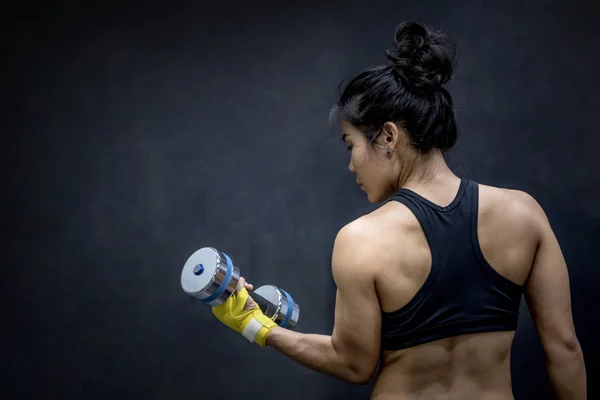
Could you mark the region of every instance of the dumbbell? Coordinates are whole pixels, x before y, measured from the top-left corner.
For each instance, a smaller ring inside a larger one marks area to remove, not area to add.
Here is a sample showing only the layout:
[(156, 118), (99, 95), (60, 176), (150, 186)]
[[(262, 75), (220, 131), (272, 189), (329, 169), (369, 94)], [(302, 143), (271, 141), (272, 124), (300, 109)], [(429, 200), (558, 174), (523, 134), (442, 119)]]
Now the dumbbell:
[[(240, 269), (236, 266), (228, 255), (212, 247), (203, 247), (192, 254), (185, 263), (181, 275), (181, 285), (184, 292), (206, 305), (213, 307), (222, 304), (235, 292), (240, 276)], [(293, 330), (297, 323), (299, 316), (299, 306), (287, 292), (273, 285), (265, 285), (249, 292), (250, 297), (254, 300), (266, 316), (270, 318), (281, 327)]]

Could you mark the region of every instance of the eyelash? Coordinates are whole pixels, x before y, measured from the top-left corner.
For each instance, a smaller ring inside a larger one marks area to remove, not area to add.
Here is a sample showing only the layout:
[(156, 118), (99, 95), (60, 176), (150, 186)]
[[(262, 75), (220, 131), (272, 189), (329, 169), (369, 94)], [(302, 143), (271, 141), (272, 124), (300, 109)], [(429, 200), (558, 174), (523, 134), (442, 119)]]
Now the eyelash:
[(347, 146), (347, 151), (351, 151), (352, 150), (352, 146)]

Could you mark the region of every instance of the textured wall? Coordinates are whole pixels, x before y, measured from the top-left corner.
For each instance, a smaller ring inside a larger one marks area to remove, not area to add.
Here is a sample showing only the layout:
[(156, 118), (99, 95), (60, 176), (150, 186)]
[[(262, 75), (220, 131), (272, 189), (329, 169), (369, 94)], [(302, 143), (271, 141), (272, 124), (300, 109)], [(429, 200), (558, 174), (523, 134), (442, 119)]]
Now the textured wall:
[[(279, 2), (221, 2), (203, 5), (199, 2), (109, 7), (24, 4), (4, 11), (2, 108), (3, 248), (3, 356), (0, 398), (111, 398), (186, 399), (257, 398), (274, 390), (276, 398), (307, 399), (367, 398), (370, 387), (351, 386), (305, 369), (270, 349), (256, 348), (220, 324), (208, 309), (183, 294), (179, 281), (182, 264), (196, 248), (212, 245), (228, 253), (254, 285), (276, 284), (291, 292), (302, 307), (298, 331), (330, 334), (333, 323), (334, 288), (330, 270), (331, 248), (338, 228), (372, 208), (347, 169), (348, 155), (326, 119), (342, 78), (385, 60), (383, 49), (390, 46), (395, 25), (413, 17), (451, 33), (459, 47), (457, 76), (450, 84), (458, 114), (460, 140), (448, 160), (457, 173), (486, 184), (522, 189), (534, 195), (546, 210), (561, 244), (570, 269), (575, 323), (586, 357), (592, 399), (600, 395), (592, 379), (599, 374), (600, 324), (592, 305), (600, 303), (597, 255), (600, 246), (599, 175), (597, 120), (599, 79), (597, 6), (565, 2), (446, 2), (442, 1), (302, 2), (303, 6)], [(543, 354), (525, 305), (513, 352), (513, 381), (517, 399), (543, 399), (549, 396)]]

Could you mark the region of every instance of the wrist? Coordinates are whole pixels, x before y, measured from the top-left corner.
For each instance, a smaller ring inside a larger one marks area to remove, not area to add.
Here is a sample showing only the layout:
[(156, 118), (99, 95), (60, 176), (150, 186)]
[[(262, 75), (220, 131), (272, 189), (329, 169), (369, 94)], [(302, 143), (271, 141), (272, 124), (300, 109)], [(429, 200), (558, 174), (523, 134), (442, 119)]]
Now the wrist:
[(271, 329), (265, 334), (265, 346), (270, 347), (275, 347), (275, 344), (277, 340), (277, 336), (281, 333), (279, 331), (284, 329), (278, 326), (276, 326)]
[[(258, 309), (252, 316), (252, 321), (247, 325), (253, 332), (248, 333), (244, 331), (244, 336), (250, 341), (256, 343), (262, 347), (266, 346), (266, 340), (272, 331), (274, 329), (278, 327), (276, 323), (266, 316)], [(250, 327), (254, 324), (254, 328)]]

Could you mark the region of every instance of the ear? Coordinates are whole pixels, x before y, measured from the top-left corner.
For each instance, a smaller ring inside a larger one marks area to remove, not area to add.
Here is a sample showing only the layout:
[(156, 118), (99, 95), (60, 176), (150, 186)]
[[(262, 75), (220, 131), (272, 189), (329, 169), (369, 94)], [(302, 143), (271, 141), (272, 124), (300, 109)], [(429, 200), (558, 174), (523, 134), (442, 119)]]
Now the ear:
[(400, 142), (404, 142), (406, 138), (405, 132), (399, 128), (397, 124), (393, 122), (387, 121), (383, 126), (382, 131), (380, 135), (381, 144), (384, 148), (392, 150), (396, 148)]

